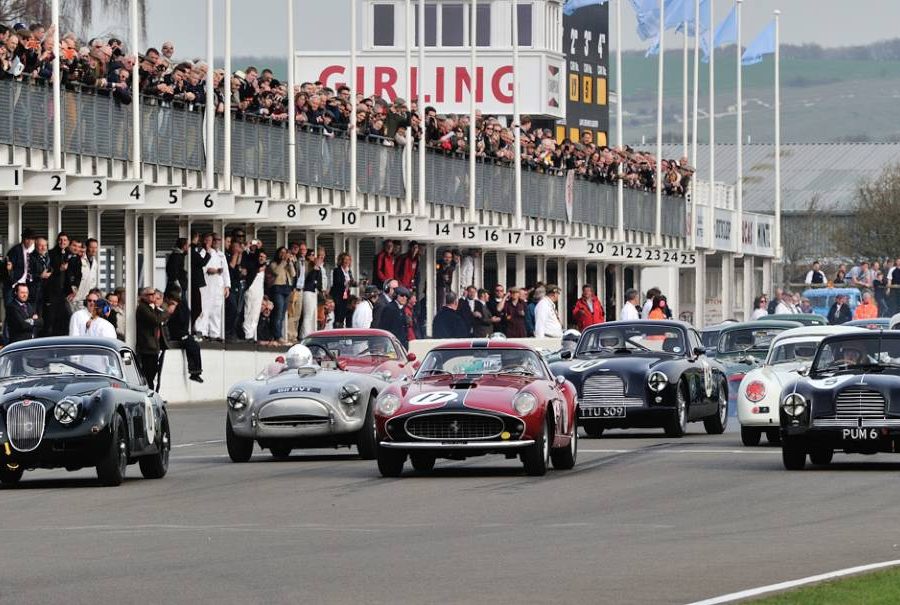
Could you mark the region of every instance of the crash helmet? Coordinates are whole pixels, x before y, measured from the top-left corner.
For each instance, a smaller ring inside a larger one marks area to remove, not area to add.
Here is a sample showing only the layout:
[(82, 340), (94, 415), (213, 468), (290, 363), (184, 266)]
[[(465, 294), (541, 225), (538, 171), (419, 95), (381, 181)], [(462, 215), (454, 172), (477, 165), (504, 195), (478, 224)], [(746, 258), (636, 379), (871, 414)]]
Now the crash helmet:
[(581, 334), (579, 330), (573, 329), (567, 329), (562, 336), (562, 342), (569, 342), (576, 343), (580, 340)]
[(289, 369), (295, 369), (312, 365), (313, 359), (312, 353), (308, 347), (302, 344), (296, 344), (290, 348), (285, 356), (285, 363)]

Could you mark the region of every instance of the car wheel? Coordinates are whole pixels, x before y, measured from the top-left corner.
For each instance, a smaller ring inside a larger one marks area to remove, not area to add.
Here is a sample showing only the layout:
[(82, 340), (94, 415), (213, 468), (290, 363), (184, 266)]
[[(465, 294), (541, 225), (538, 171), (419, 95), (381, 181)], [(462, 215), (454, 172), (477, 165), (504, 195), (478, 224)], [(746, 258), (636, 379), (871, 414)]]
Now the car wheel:
[(668, 422), (664, 427), (665, 434), (669, 437), (682, 437), (687, 431), (687, 419), (688, 415), (687, 402), (687, 398), (684, 392), (684, 385), (679, 385), (676, 394), (676, 406)]
[(292, 449), (289, 445), (281, 444), (276, 445), (272, 445), (268, 448), (273, 457), (279, 460), (285, 460), (289, 458), (291, 453)]
[(554, 470), (570, 470), (575, 466), (577, 458), (578, 440), (578, 425), (576, 420), (573, 430), (573, 434), (568, 445), (562, 448), (556, 448), (551, 451), (551, 458)]
[(167, 474), (171, 445), (171, 437), (167, 414), (162, 411), (161, 427), (161, 431), (158, 437), (158, 452), (149, 456), (145, 456), (139, 459), (139, 465), (142, 476), (146, 479), (158, 479), (162, 478)]
[(768, 443), (773, 444), (781, 444), (781, 436), (779, 428), (772, 428), (770, 429), (766, 429), (766, 436)]
[(834, 452), (833, 448), (825, 447), (813, 449), (809, 454), (810, 462), (815, 465), (827, 465), (831, 463), (833, 459)]
[(749, 447), (754, 447), (759, 445), (761, 437), (762, 431), (756, 428), (741, 426), (741, 440), (743, 445)]
[(374, 402), (371, 396), (366, 406), (366, 417), (363, 426), (358, 435), (357, 440), (357, 447), (360, 458), (364, 460), (371, 460), (376, 458), (378, 442), (374, 414)]
[(229, 456), (232, 461), (238, 463), (244, 463), (249, 461), (253, 452), (254, 440), (238, 436), (234, 433), (230, 418), (226, 419), (226, 445)]
[(424, 473), (432, 471), (435, 465), (436, 459), (435, 455), (423, 454), (413, 454), (409, 456), (413, 467), (417, 472)]
[(382, 447), (378, 447), (377, 454), (377, 463), (379, 471), (383, 477), (401, 477), (407, 456), (405, 452)]
[(109, 445), (96, 467), (98, 479), (105, 486), (118, 486), (123, 482), (128, 464), (128, 452), (127, 433), (121, 417), (118, 413), (114, 413), (111, 425), (111, 437)]
[(0, 484), (7, 485), (16, 485), (21, 479), (25, 470), (21, 465), (14, 465), (12, 466), (4, 464), (0, 466)]
[(543, 430), (541, 435), (536, 438), (535, 443), (527, 448), (522, 454), (522, 461), (526, 474), (532, 476), (542, 476), (546, 474), (550, 463), (550, 446), (552, 439), (549, 422), (546, 416), (545, 417)]
[(785, 469), (790, 470), (801, 470), (805, 469), (807, 452), (803, 444), (794, 439), (783, 438), (782, 441), (782, 456)]
[(707, 433), (716, 435), (724, 433), (727, 426), (728, 414), (728, 402), (727, 387), (725, 383), (721, 382), (719, 388), (717, 413), (704, 419), (704, 426)]
[(582, 425), (587, 436), (593, 438), (597, 438), (601, 437), (604, 431), (604, 427), (598, 423), (594, 422), (589, 422)]

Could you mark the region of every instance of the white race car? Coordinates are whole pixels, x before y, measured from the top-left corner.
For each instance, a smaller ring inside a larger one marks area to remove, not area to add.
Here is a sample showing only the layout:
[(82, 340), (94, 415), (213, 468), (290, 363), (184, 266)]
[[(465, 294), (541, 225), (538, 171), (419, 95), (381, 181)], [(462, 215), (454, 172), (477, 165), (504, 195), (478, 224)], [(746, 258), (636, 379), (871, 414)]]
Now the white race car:
[(764, 431), (769, 443), (778, 443), (780, 439), (779, 403), (782, 390), (786, 383), (796, 378), (798, 372), (809, 366), (815, 354), (820, 341), (829, 335), (867, 331), (861, 328), (837, 326), (804, 326), (783, 331), (773, 339), (764, 365), (747, 373), (741, 382), (737, 395), (738, 418), (741, 425), (741, 441), (746, 446), (757, 446)]

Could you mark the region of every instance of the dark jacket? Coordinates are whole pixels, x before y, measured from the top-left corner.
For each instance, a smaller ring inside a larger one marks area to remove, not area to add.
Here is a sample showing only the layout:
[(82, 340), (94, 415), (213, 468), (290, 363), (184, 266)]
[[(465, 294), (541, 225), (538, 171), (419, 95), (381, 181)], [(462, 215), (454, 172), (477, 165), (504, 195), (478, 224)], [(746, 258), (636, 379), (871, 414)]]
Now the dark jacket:
[(387, 306), (393, 301), (389, 300), (382, 292), (378, 297), (373, 305), (373, 319), (371, 325), (374, 328), (379, 325), (381, 315), (386, 306)]
[[(73, 285), (71, 281), (71, 273), (68, 271), (63, 271), (61, 267), (69, 258), (69, 253), (64, 249), (57, 247), (49, 251), (49, 265), (52, 273), (46, 284), (46, 289), (45, 293), (47, 297), (63, 298), (72, 292)], [(68, 266), (77, 265), (80, 273), (80, 263), (73, 263)]]
[(198, 289), (206, 286), (204, 268), (211, 258), (209, 254), (202, 256), (200, 253), (202, 247), (192, 245), (190, 249), (191, 261), (191, 285), (193, 289)]
[(394, 302), (385, 306), (380, 315), (377, 327), (379, 329), (385, 330), (393, 334), (406, 349), (408, 346), (408, 320), (402, 309)]
[(163, 322), (165, 315), (159, 313), (146, 302), (141, 301), (138, 305), (136, 311), (136, 352), (141, 355), (148, 354), (158, 354), (160, 350), (160, 341)]
[(504, 334), (509, 338), (523, 338), (527, 336), (527, 331), (525, 323), (525, 317), (527, 304), (524, 300), (520, 299), (515, 305), (511, 300), (507, 300), (501, 310), (504, 316), (505, 324), (505, 330)]
[(836, 325), (845, 323), (851, 320), (852, 318), (851, 312), (848, 304), (843, 304), (839, 312), (837, 309), (837, 303), (833, 303), (827, 315), (827, 320), (830, 325)]
[[(475, 318), (472, 311), (469, 306), (469, 301), (465, 298), (461, 298), (459, 301), (457, 311), (467, 329), (467, 336), (471, 336), (474, 328)], [(479, 301), (476, 300), (476, 310)]]
[(9, 283), (13, 284), (19, 281), (25, 272), (26, 268), (26, 256), (23, 244), (19, 243), (8, 250), (7, 254), (7, 258), (10, 263), (12, 263), (12, 268), (9, 274)]
[(10, 343), (34, 338), (35, 334), (42, 326), (42, 321), (39, 319), (31, 319), (35, 313), (33, 305), (29, 303), (21, 303), (16, 300), (7, 307), (6, 319)]
[(169, 290), (173, 284), (177, 284), (183, 293), (188, 292), (188, 276), (185, 264), (185, 260), (186, 254), (178, 249), (174, 249), (169, 255), (166, 260), (166, 289)]
[(492, 321), (493, 315), (484, 302), (476, 299), (475, 306), (475, 313), (480, 314), (480, 318), (473, 313), (472, 336), (478, 338), (486, 338), (492, 334), (494, 325)]
[(434, 318), (432, 330), (434, 338), (442, 339), (451, 338), (467, 338), (469, 335), (469, 331), (462, 318), (455, 310), (445, 306), (440, 309)]
[[(335, 302), (336, 305), (347, 305), (349, 297), (349, 293), (350, 283), (346, 282), (343, 271), (340, 267), (335, 267), (332, 272), (332, 277), (330, 291), (331, 297)], [(350, 280), (353, 281), (352, 270), (350, 273)], [(347, 296), (343, 296), (346, 292)]]
[(180, 341), (190, 335), (190, 307), (183, 301), (178, 303), (174, 311), (170, 316), (166, 325), (169, 338), (173, 341)]

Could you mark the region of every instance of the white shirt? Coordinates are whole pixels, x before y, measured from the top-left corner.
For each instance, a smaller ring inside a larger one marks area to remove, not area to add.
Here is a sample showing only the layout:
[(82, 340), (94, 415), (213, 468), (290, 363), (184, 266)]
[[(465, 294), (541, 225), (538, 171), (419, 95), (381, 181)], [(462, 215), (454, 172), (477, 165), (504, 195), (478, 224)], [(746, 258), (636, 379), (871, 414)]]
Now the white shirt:
[(778, 303), (775, 309), (775, 314), (795, 314), (796, 312), (792, 304), (788, 304), (782, 301)]
[(639, 320), (640, 318), (638, 311), (634, 304), (626, 302), (623, 306), (621, 314), (620, 320), (624, 321)]
[[(207, 285), (210, 286), (209, 279), (222, 278), (222, 288), (231, 288), (229, 266), (225, 256), (221, 251), (213, 249), (209, 251), (210, 257), (209, 262), (205, 265), (204, 269)], [(208, 274), (209, 269), (221, 269), (223, 272), (216, 274)]]
[(755, 320), (759, 319), (768, 315), (768, 311), (765, 309), (755, 309), (751, 315), (751, 320)]
[(91, 325), (87, 330), (85, 335), (93, 337), (98, 337), (114, 339), (117, 339), (116, 329), (109, 321), (102, 317), (98, 317), (91, 320)]
[(475, 260), (473, 256), (467, 255), (462, 257), (459, 270), (460, 285), (460, 289), (473, 285), (475, 266)]
[(653, 301), (652, 299), (647, 299), (644, 304), (641, 311), (641, 315), (644, 319), (648, 318), (650, 310), (652, 309)]
[(87, 309), (83, 308), (73, 313), (70, 319), (69, 330), (69, 336), (83, 336), (87, 335), (87, 329), (86, 325), (89, 320), (91, 320), (91, 314)]
[(99, 260), (96, 256), (91, 263), (86, 254), (81, 257), (81, 280), (77, 289), (75, 299), (77, 301), (83, 301), (87, 296), (90, 290), (99, 287)]
[(557, 337), (561, 338), (563, 331), (555, 304), (547, 295), (537, 303), (535, 310), (535, 338), (542, 338), (548, 337), (552, 338)]
[(352, 317), (352, 328), (357, 329), (369, 329), (373, 320), (373, 305), (367, 300), (362, 300), (357, 306)]
[(20, 278), (16, 283), (27, 283), (27, 279), (29, 275), (29, 259), (30, 255), (34, 252), (35, 248), (35, 244), (33, 244), (29, 247), (25, 247), (22, 243), (23, 254), (23, 258), (24, 270)]
[(805, 278), (805, 284), (812, 284), (814, 275), (818, 274), (821, 278), (821, 284), (825, 285), (827, 281), (825, 275), (822, 271), (818, 271), (810, 270), (807, 274)]
[(295, 283), (295, 288), (299, 290), (303, 290), (305, 284), (306, 270), (306, 262), (307, 261), (303, 260), (298, 263), (297, 276)]

